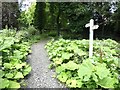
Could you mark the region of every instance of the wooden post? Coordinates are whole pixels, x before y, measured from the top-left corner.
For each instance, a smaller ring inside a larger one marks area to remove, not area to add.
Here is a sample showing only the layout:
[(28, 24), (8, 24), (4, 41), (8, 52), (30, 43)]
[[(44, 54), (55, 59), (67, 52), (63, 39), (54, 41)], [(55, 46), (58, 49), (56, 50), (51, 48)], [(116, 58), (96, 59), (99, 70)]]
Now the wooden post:
[(93, 55), (93, 31), (94, 29), (98, 29), (99, 26), (98, 25), (94, 25), (94, 20), (92, 19), (89, 21), (91, 22), (85, 25), (86, 29), (88, 27), (90, 27), (89, 36), (89, 57), (90, 59)]

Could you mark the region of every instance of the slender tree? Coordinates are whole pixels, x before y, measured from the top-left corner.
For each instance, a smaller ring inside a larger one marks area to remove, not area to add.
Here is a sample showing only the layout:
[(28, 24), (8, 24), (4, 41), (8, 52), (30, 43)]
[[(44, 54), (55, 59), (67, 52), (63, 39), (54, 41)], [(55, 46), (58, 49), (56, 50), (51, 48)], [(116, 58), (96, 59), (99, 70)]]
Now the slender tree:
[(2, 2), (0, 0), (0, 31), (2, 28)]
[(46, 5), (45, 2), (37, 2), (36, 5), (36, 7), (34, 15), (34, 24), (35, 28), (39, 30), (40, 32), (41, 34), (43, 30), (45, 25), (46, 19), (45, 13), (45, 9)]

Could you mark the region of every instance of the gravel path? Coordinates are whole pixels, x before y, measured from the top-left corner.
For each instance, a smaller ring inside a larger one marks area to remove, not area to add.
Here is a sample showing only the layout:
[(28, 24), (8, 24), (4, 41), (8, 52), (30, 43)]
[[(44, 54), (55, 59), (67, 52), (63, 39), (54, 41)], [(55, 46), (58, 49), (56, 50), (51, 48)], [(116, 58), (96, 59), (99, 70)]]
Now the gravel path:
[(33, 45), (31, 49), (32, 49), (32, 55), (31, 53), (28, 57), (30, 65), (31, 63), (32, 69), (32, 70), (27, 80), (26, 79), (27, 88), (63, 88), (63, 85), (59, 83), (60, 82), (56, 80), (58, 79), (53, 78), (53, 74), (54, 76), (55, 74), (54, 70), (51, 70), (47, 67), (49, 67), (50, 61), (48, 58), (46, 50), (45, 51), (44, 47), (48, 40), (44, 40), (39, 43)]

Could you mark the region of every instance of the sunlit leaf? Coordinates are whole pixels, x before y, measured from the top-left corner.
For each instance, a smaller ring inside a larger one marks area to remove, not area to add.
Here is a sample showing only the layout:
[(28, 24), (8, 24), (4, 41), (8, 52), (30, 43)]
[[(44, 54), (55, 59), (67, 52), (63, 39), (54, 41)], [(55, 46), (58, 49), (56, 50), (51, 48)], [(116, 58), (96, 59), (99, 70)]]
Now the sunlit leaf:
[[(110, 73), (109, 69), (107, 69), (105, 64), (100, 64), (96, 66), (96, 72), (95, 73), (100, 77), (98, 78), (102, 79), (108, 76)], [(101, 67), (102, 67), (102, 68), (101, 69)]]
[(68, 80), (67, 80), (66, 84), (70, 87), (77, 88), (75, 87), (81, 88), (81, 87), (83, 83), (80, 81), (82, 80), (70, 79)]
[(62, 72), (56, 77), (62, 82), (66, 82), (66, 80), (67, 80), (69, 76), (64, 72)]
[(63, 52), (62, 55), (62, 57), (60, 58), (65, 59), (70, 59), (70, 57), (74, 56), (72, 55), (74, 54), (70, 53)]
[(5, 72), (1, 70), (0, 71), (0, 78), (4, 76), (5, 74)]
[(100, 80), (99, 80), (97, 84), (105, 88), (114, 88), (114, 84), (118, 82), (118, 80), (110, 77), (106, 77), (104, 78)]
[(8, 88), (9, 84), (9, 80), (1, 78), (0, 79), (0, 88)]
[(17, 72), (14, 78), (16, 79), (23, 78), (24, 78), (23, 74), (21, 72)]
[(8, 69), (11, 69), (12, 68), (12, 64), (10, 63), (4, 63), (4, 67)]
[(74, 70), (80, 68), (78, 67), (80, 66), (72, 61), (67, 62), (69, 63), (63, 64), (61, 65), (66, 69), (70, 70)]
[(14, 75), (12, 73), (8, 73), (4, 76), (7, 78), (12, 78)]
[(82, 80), (83, 76), (86, 76), (90, 78), (91, 75), (93, 70), (94, 70), (94, 67), (92, 63), (88, 60), (84, 61), (80, 66), (78, 71), (78, 75)]
[(9, 81), (9, 87), (7, 88), (13, 88), (11, 89), (16, 88), (18, 88), (16, 89), (20, 88), (20, 84), (14, 81)]
[(32, 69), (31, 66), (29, 66), (23, 70), (23, 75), (25, 76), (30, 73), (31, 69)]

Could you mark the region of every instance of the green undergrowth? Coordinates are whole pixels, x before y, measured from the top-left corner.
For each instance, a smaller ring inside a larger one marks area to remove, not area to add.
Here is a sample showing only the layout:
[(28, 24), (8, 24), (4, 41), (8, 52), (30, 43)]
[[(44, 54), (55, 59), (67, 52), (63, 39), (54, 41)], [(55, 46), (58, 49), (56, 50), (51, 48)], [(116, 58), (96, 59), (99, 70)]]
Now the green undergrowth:
[(72, 88), (101, 88), (99, 89), (106, 88), (120, 88), (119, 77), (118, 71), (120, 71), (120, 67), (119, 63), (120, 57), (120, 44), (115, 41), (110, 39), (104, 40), (94, 40), (94, 50), (93, 57), (91, 58), (88, 57), (89, 53), (89, 41), (84, 39), (82, 40), (70, 40), (61, 39), (57, 40), (52, 40), (47, 43), (45, 47), (48, 53), (49, 57), (49, 58), (51, 61), (50, 68), (55, 68), (56, 73), (56, 77), (60, 82), (64, 83), (67, 87)]
[(28, 40), (28, 42), (32, 44), (40, 42), (42, 40), (49, 38), (49, 36), (45, 33), (46, 34), (42, 33), (44, 34), (36, 34), (31, 36)]
[(35, 43), (40, 42), (40, 40), (44, 40), (43, 39), (48, 37), (47, 33), (43, 33), (41, 34), (40, 35), (39, 30), (36, 29), (32, 26), (27, 27), (29, 28), (23, 27), (22, 27), (20, 31), (17, 33), (20, 33), (23, 37), (24, 35), (24, 41), (29, 42), (31, 45)]
[(26, 62), (27, 56), (30, 52), (31, 52), (30, 47), (31, 44), (28, 42), (24, 40), (26, 38), (27, 34), (27, 33), (22, 31), (16, 32), (15, 30), (11, 30), (6, 29), (2, 30), (1, 29), (0, 36), (0, 87), (1, 89), (20, 88), (21, 86), (20, 81), (21, 83), (21, 80), (25, 78), (25, 76), (29, 74), (31, 70), (31, 66)]

